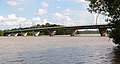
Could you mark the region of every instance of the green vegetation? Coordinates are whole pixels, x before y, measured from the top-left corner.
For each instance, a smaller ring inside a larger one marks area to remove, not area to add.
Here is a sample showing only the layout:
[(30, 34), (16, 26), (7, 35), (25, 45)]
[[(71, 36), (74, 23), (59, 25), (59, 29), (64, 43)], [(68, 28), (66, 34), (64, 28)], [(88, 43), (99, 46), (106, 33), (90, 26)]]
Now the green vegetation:
[(34, 26), (23, 28), (17, 28), (9, 30), (5, 30), (5, 31), (9, 31), (18, 30), (31, 29), (35, 28), (39, 28), (52, 27), (61, 27), (62, 25), (53, 24), (45, 23), (47, 24), (43, 25), (38, 24)]
[(99, 32), (97, 31), (80, 31), (79, 34), (99, 34)]
[(3, 36), (4, 33), (1, 29), (0, 32), (0, 36)]
[(88, 11), (92, 13), (93, 12), (100, 14), (102, 14), (108, 17), (106, 20), (107, 21), (111, 22), (108, 24), (110, 24), (114, 27), (110, 29), (112, 30), (109, 31), (110, 37), (111, 38), (112, 38), (114, 43), (120, 45), (120, 0), (87, 0), (90, 2), (88, 10), (90, 10)]

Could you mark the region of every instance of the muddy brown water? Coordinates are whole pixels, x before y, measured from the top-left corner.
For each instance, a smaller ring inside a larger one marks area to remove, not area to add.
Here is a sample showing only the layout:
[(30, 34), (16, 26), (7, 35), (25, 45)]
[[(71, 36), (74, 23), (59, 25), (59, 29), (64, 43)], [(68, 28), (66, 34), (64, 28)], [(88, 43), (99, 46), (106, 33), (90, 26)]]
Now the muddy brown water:
[(120, 49), (113, 44), (111, 40), (107, 37), (93, 36), (80, 36), (76, 37), (64, 36), (56, 36), (52, 37), (46, 36), (42, 36), (40, 37), (0, 37), (0, 64), (120, 64)]

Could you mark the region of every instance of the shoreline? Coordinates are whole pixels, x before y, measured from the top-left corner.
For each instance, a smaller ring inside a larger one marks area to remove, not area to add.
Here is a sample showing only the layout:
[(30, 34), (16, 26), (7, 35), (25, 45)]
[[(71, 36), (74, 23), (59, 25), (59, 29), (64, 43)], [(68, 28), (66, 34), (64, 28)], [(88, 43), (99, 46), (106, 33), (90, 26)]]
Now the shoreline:
[[(109, 37), (107, 36), (100, 36), (100, 34), (79, 34), (74, 36), (66, 35), (56, 35), (52, 36), (53, 37)], [(51, 37), (51, 36), (47, 35), (44, 35), (40, 36), (0, 36), (0, 38), (5, 37), (9, 37), (7, 38), (12, 37)]]

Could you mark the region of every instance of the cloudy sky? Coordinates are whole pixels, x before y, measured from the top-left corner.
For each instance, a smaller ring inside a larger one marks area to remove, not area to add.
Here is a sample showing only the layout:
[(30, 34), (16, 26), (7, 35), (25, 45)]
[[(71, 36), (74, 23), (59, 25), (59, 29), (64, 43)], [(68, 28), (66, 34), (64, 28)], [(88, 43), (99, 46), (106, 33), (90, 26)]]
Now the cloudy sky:
[[(95, 22), (96, 14), (92, 14), (87, 11), (88, 5), (90, 3), (83, 0), (0, 0), (0, 29), (6, 29), (17, 28), (21, 26), (22, 27), (26, 27), (38, 24), (44, 24), (48, 22), (49, 23), (55, 24), (59, 24), (67, 26), (69, 26), (84, 25), (95, 24)], [(103, 24), (107, 22), (104, 22), (105, 17), (101, 15), (100, 15), (98, 19), (98, 24)]]

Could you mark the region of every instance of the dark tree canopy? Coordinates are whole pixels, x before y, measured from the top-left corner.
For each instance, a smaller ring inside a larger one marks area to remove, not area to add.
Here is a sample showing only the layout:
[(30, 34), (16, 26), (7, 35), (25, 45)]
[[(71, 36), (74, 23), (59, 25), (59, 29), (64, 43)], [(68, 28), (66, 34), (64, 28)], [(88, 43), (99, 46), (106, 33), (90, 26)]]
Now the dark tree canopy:
[(110, 22), (109, 25), (110, 23), (113, 27), (112, 29), (111, 27), (110, 34), (110, 38), (112, 38), (114, 43), (120, 45), (120, 0), (86, 0), (90, 2), (88, 10), (90, 10), (88, 11), (92, 13), (93, 12), (100, 14), (102, 14), (108, 17), (106, 20)]

